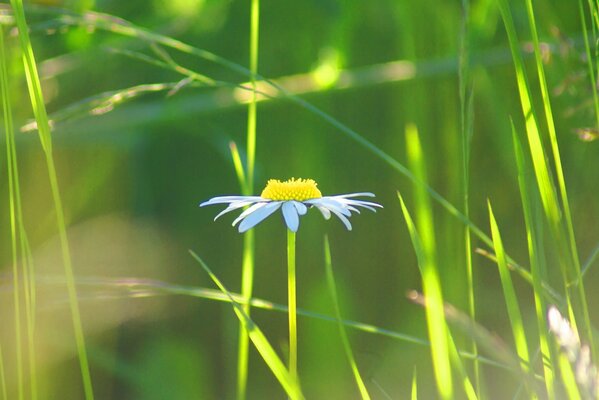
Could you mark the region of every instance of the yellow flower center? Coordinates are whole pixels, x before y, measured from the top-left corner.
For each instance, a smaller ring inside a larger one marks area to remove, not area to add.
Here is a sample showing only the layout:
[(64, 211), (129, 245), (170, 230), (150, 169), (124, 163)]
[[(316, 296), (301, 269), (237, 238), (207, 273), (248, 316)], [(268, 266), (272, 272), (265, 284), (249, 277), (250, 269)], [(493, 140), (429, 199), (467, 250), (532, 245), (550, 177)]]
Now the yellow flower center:
[(270, 179), (261, 194), (261, 197), (272, 200), (279, 201), (287, 201), (291, 200), (302, 201), (322, 197), (321, 193), (317, 187), (317, 183), (311, 179), (298, 179), (292, 178), (283, 182), (274, 179)]

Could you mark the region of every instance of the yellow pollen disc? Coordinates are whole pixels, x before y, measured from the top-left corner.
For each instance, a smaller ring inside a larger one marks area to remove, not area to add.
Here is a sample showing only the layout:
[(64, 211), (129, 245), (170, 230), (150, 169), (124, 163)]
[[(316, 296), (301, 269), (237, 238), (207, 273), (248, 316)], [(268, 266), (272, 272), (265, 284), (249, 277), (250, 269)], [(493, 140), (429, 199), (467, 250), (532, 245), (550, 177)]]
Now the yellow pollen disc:
[(272, 200), (279, 201), (287, 201), (291, 200), (302, 201), (322, 197), (321, 193), (317, 187), (317, 183), (311, 179), (298, 179), (292, 178), (283, 182), (274, 179), (270, 179), (261, 194), (261, 197)]

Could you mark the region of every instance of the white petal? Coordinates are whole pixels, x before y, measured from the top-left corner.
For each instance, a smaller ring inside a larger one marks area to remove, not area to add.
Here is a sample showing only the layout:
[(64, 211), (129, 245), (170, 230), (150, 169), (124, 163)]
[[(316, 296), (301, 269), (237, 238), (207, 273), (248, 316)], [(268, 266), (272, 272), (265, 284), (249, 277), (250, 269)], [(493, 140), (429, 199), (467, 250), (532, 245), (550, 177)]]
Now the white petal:
[(270, 203), (256, 203), (244, 211), (233, 221), (232, 225), (234, 226), (239, 222), (249, 215)]
[(303, 203), (318, 205), (348, 216), (351, 216), (351, 211), (347, 209), (345, 205), (340, 201), (331, 197), (322, 197), (322, 198), (307, 200)]
[(357, 206), (365, 208), (370, 210), (374, 212), (377, 210), (373, 207), (376, 207), (382, 208), (384, 207), (376, 203), (371, 202), (354, 200), (342, 199), (336, 199), (346, 205)]
[(350, 223), (348, 218), (332, 209), (330, 211), (334, 213), (343, 223), (346, 227), (348, 231), (351, 231), (352, 229), (351, 223)]
[(332, 196), (330, 197), (352, 198), (350, 197), (359, 197), (363, 196), (368, 197), (376, 197), (373, 193), (367, 192), (362, 192), (360, 193), (355, 193), (347, 194)]
[(250, 229), (259, 223), (280, 208), (282, 203), (278, 201), (275, 201), (267, 203), (260, 203), (265, 205), (249, 215), (243, 220), (239, 226), (239, 232), (242, 233)]
[(207, 201), (200, 204), (200, 208), (201, 207), (208, 205), (227, 203), (233, 203), (239, 201), (249, 201), (253, 202), (260, 201), (269, 201), (259, 196), (221, 196), (217, 197), (212, 198)]
[(299, 219), (298, 212), (292, 201), (285, 201), (282, 206), (282, 211), (287, 227), (293, 232), (297, 232), (299, 225)]
[(322, 214), (325, 219), (328, 220), (331, 218), (331, 212), (326, 208), (321, 206), (315, 205), (315, 206)]
[(250, 205), (254, 202), (248, 201), (240, 201), (232, 203), (228, 206), (228, 207), (219, 213), (214, 219), (215, 222), (218, 218), (227, 213), (243, 207), (246, 206)]
[(304, 215), (307, 213), (307, 209), (306, 205), (302, 203), (297, 201), (293, 201), (293, 203), (299, 215)]

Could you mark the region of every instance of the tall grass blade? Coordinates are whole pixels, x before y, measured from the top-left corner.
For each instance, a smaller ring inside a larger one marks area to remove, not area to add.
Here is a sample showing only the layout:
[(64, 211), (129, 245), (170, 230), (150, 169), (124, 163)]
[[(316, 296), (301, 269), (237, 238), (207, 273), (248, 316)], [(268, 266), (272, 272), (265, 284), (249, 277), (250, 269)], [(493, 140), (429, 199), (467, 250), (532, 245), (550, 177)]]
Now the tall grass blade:
[(586, 333), (592, 346), (592, 353), (595, 354), (592, 331), (584, 287), (582, 282), (574, 288), (569, 284), (580, 280), (581, 270), (571, 224), (564, 220), (558, 197), (542, 143), (537, 115), (533, 107), (531, 96), (531, 88), (527, 78), (511, 12), (506, 0), (498, 0), (501, 13), (506, 29), (514, 63), (521, 105), (526, 124), (526, 131), (538, 188), (546, 218), (548, 222), (553, 241), (556, 247), (566, 290), (566, 300), (572, 313), (571, 318), (572, 323)]
[[(520, 366), (522, 373), (527, 374), (532, 373), (530, 366), (530, 357), (519, 304), (507, 264), (504, 248), (499, 229), (489, 200), (488, 205), (490, 224), (498, 266), (502, 287), (515, 344), (517, 354), (521, 361)], [(528, 390), (531, 391), (535, 389), (529, 387)]]
[(304, 397), (300, 389), (298, 381), (287, 370), (284, 364), (278, 356), (273, 348), (258, 326), (252, 321), (248, 315), (244, 312), (243, 307), (235, 301), (232, 295), (224, 286), (207, 265), (196, 253), (190, 250), (191, 255), (201, 266), (206, 272), (221, 291), (222, 293), (226, 295), (230, 302), (236, 315), (243, 324), (244, 328), (247, 332), (250, 339), (260, 354), (287, 394), (293, 399), (303, 399)]
[(44, 150), (56, 216), (63, 260), (75, 337), (83, 383), (85, 398), (90, 399), (94, 398), (85, 342), (74, 279), (73, 271), (62, 202), (60, 194), (56, 169), (53, 157), (50, 128), (42, 93), (40, 81), (23, 8), (22, 0), (10, 0), (13, 8), (23, 55), (23, 60), (30, 98), (36, 120), (41, 143)]
[(333, 273), (331, 253), (328, 237), (325, 236), (324, 241), (325, 265), (327, 282), (333, 302), (337, 323), (343, 346), (351, 368), (362, 399), (371, 399), (355, 361), (347, 333), (343, 324), (341, 314), (334, 277)]
[[(248, 108), (247, 133), (247, 172), (242, 180), (243, 169), (238, 156), (236, 163), (237, 174), (241, 182), (242, 192), (246, 195), (252, 195), (254, 188), (254, 180), (256, 145), (256, 129), (257, 109), (256, 79), (258, 63), (259, 33), (259, 0), (251, 0), (250, 23), (250, 76), (251, 96)], [(255, 264), (254, 251), (255, 253), (254, 231), (251, 230), (244, 235), (242, 270), (242, 293), (245, 298), (250, 299), (253, 291), (253, 280)], [(246, 398), (246, 394), (249, 359), (249, 338), (244, 329), (240, 326), (238, 345), (238, 366), (237, 399), (242, 400)], [(250, 313), (249, 303), (245, 303), (244, 310), (249, 317)]]
[[(460, 36), (459, 67), (458, 73), (459, 83), (461, 148), (461, 188), (463, 213), (466, 218), (470, 220), (469, 203), (469, 165), (471, 149), (471, 141), (473, 133), (473, 121), (474, 117), (473, 104), (473, 89), (471, 85), (469, 48), (470, 0), (462, 0), (462, 23)], [(471, 234), (469, 225), (464, 225), (464, 250), (467, 286), (468, 311), (471, 319), (476, 321), (476, 312), (474, 286), (474, 275), (472, 258)], [(473, 366), (475, 387), (480, 398), (480, 370), (478, 360), (475, 356)], [(472, 339), (471, 346), (472, 353), (476, 356), (478, 352), (476, 342)]]
[[(434, 233), (430, 203), (425, 190), (422, 188), (416, 191), (416, 203), (418, 207), (417, 213), (418, 229), (415, 225), (401, 195), (398, 194), (403, 213), (417, 257), (422, 279), (423, 289), (427, 298), (427, 303), (425, 309), (429, 338), (431, 342), (431, 349), (433, 365), (438, 391), (441, 398), (448, 399), (453, 398), (453, 385), (450, 361), (448, 338), (449, 332), (444, 318), (443, 301), (440, 282), (435, 262), (435, 246)], [(419, 141), (415, 127), (410, 126), (406, 131), (409, 158), (421, 180), (425, 178), (424, 165)]]
[[(11, 245), (13, 284), (14, 322), (16, 364), (17, 388), (17, 395), (20, 400), (24, 398), (24, 368), (21, 321), (21, 282), (18, 259), (17, 250), (18, 235), (17, 230), (17, 197), (16, 195), (13, 153), (14, 129), (12, 119), (11, 103), (8, 86), (8, 77), (6, 61), (6, 54), (4, 46), (4, 28), (0, 25), (0, 80), (6, 138), (7, 166), (8, 174), (9, 202), (10, 229), (11, 235)], [(2, 376), (3, 381), (6, 379)]]
[(545, 317), (547, 308), (542, 292), (541, 285), (546, 276), (546, 264), (543, 249), (543, 238), (542, 207), (539, 203), (538, 196), (534, 183), (531, 181), (529, 168), (524, 157), (524, 151), (512, 124), (512, 132), (514, 151), (517, 164), (519, 187), (523, 209), (527, 238), (527, 242), (533, 282), (533, 292), (535, 303), (535, 308), (544, 376), (544, 381), (549, 399), (555, 399), (555, 378), (552, 366), (556, 365), (552, 348), (549, 344), (546, 330), (547, 322)]

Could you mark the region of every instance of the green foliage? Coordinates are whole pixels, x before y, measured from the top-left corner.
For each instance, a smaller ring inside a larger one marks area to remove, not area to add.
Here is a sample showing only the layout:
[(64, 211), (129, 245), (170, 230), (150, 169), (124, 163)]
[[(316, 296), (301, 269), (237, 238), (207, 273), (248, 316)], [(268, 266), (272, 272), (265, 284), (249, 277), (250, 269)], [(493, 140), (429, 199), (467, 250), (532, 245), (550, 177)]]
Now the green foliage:
[[(0, 2), (2, 133), (7, 155), (0, 168), (0, 231), (0, 312), (6, 322), (0, 329), (0, 397), (5, 398), (164, 398), (270, 398), (286, 392), (291, 397), (330, 397), (453, 398), (580, 397), (575, 361), (562, 352), (547, 328), (547, 308), (558, 306), (591, 350), (590, 361), (597, 363), (594, 310), (588, 305), (596, 303), (599, 211), (597, 172), (599, 104), (596, 86), (599, 13), (595, 2), (471, 1), (278, 2), (176, 1), (31, 1)], [(323, 221), (311, 210), (292, 248), (294, 301), (286, 305), (284, 226), (273, 217), (242, 237), (225, 224), (211, 224), (212, 216), (194, 205), (216, 195), (258, 195), (267, 178), (315, 178), (323, 194), (372, 191), (385, 209), (356, 219), (350, 234), (335, 219)], [(185, 249), (194, 248), (216, 271), (199, 273)], [(323, 259), (319, 249), (324, 231), (336, 251)], [(298, 377), (285, 366), (283, 354), (298, 355)], [(287, 315), (298, 338), (288, 349)], [(340, 309), (357, 319), (344, 321)]]

